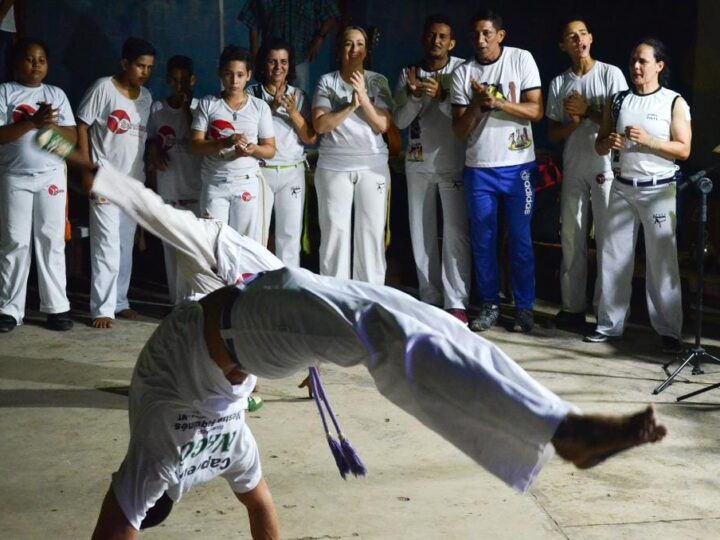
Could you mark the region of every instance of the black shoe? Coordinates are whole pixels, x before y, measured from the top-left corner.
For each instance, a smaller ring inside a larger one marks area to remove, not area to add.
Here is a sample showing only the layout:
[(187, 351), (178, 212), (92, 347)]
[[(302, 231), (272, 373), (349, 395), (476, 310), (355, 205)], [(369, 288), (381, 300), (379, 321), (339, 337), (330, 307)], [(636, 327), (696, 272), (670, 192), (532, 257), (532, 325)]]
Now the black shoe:
[(611, 336), (598, 332), (592, 333), (594, 334), (586, 335), (583, 339), (583, 341), (589, 343), (605, 343), (611, 341), (616, 341), (620, 339), (620, 336)]
[(0, 314), (0, 333), (6, 333), (14, 330), (17, 325), (15, 318), (9, 315), (5, 314)]
[(678, 339), (674, 337), (670, 336), (661, 336), (662, 353), (675, 354), (681, 353), (683, 349), (682, 342)]
[(584, 312), (570, 312), (562, 310), (557, 313), (552, 322), (553, 325), (558, 328), (582, 328), (586, 323), (586, 317)]
[(70, 311), (60, 313), (47, 315), (46, 327), (51, 330), (58, 331), (67, 331), (73, 328), (73, 323), (70, 317)]
[(479, 315), (470, 324), (470, 329), (475, 332), (481, 332), (487, 330), (497, 323), (500, 313), (499, 306), (489, 303), (483, 303), (481, 307)]
[(526, 333), (531, 331), (534, 325), (534, 319), (532, 310), (526, 309), (519, 309), (516, 313), (512, 328), (511, 330), (514, 332)]

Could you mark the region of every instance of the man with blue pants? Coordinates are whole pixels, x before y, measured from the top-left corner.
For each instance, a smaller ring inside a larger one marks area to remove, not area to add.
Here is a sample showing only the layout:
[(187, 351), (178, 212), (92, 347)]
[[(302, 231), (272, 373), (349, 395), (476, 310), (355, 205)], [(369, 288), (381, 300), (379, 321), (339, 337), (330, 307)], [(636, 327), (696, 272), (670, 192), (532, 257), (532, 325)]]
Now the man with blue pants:
[(535, 156), (531, 122), (541, 121), (544, 112), (540, 79), (537, 66), (531, 54), (525, 50), (501, 46), (505, 36), (502, 18), (495, 12), (487, 10), (475, 14), (470, 22), (476, 56), (454, 71), (451, 97), (453, 108), (453, 129), (457, 137), (467, 139), (464, 178), (469, 213), (473, 259), (479, 297), (482, 303), (480, 314), (470, 325), (472, 331), (485, 331), (495, 324), (499, 316), (500, 284), (497, 254), (497, 211), (499, 202), (503, 203), (509, 232), (512, 290), (517, 311), (512, 329), (518, 332), (529, 332), (533, 326), (533, 309), (535, 294), (533, 253), (530, 228), (534, 199)]

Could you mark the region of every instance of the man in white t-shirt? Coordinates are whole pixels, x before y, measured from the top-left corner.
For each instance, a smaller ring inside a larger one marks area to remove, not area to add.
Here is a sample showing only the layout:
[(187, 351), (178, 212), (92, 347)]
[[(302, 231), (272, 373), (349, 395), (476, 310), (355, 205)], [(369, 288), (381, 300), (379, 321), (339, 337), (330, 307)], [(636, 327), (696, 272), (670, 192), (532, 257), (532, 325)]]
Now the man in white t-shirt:
[(505, 35), (501, 16), (492, 11), (486, 10), (473, 15), (471, 25), (476, 57), (454, 70), (452, 87), (453, 126), (456, 136), (467, 140), (464, 176), (469, 212), (472, 251), (478, 294), (482, 303), (480, 314), (471, 324), (473, 331), (484, 331), (494, 325), (499, 317), (500, 285), (497, 251), (497, 205), (502, 202), (509, 235), (512, 292), (517, 309), (512, 331), (527, 332), (533, 328), (533, 308), (535, 296), (534, 259), (530, 227), (534, 202), (535, 155), (531, 123), (542, 120), (543, 106), (539, 73), (532, 55), (526, 50), (502, 46)]
[[(189, 146), (191, 135), (190, 128), (193, 115), (198, 103), (192, 96), (192, 91), (196, 81), (192, 59), (186, 56), (176, 55), (167, 60), (166, 80), (171, 92), (167, 98), (153, 103), (148, 126), (149, 155), (148, 172), (148, 182), (153, 185), (164, 201), (174, 207), (190, 211), (197, 215), (199, 210), (198, 204), (202, 185), (200, 174), (201, 158), (190, 153)], [(169, 294), (172, 304), (181, 301), (187, 292), (186, 282), (177, 274), (175, 250), (164, 242), (163, 246)]]
[[(570, 68), (552, 80), (548, 92), (547, 112), (550, 142), (564, 142), (563, 163), (563, 179), (561, 197), (561, 236), (563, 257), (560, 277), (562, 308), (553, 321), (558, 326), (583, 328), (585, 321), (587, 269), (587, 239), (589, 227), (590, 204), (592, 209), (597, 257), (597, 269), (601, 267), (602, 242), (606, 231), (608, 201), (613, 178), (609, 156), (600, 156), (595, 151), (594, 145), (602, 118), (603, 106), (609, 97), (628, 87), (620, 68), (595, 60), (591, 55), (592, 36), (583, 20), (572, 18), (565, 21), (561, 28), (560, 49), (567, 53), (572, 63)], [(601, 293), (599, 271), (595, 286), (593, 305), (597, 306)]]
[[(143, 87), (150, 75), (156, 50), (144, 39), (130, 37), (123, 44), (121, 65), (123, 70), (114, 76), (98, 79), (85, 94), (78, 109), (78, 146), (84, 157), (95, 162), (107, 161), (124, 173), (144, 181), (144, 154), (148, 120), (152, 101), (151, 93)], [(93, 328), (110, 328), (116, 315), (130, 319), (137, 319), (137, 313), (131, 309), (127, 297), (132, 267), (132, 254), (136, 223), (106, 199), (97, 197), (90, 200), (91, 276), (90, 308)]]
[[(405, 162), (408, 190), (410, 231), (419, 284), (419, 296), (422, 301), (444, 308), (464, 323), (468, 322), (466, 311), (469, 299), (471, 264), (466, 201), (462, 178), (464, 143), (453, 135), (450, 93), (453, 70), (464, 61), (449, 54), (456, 44), (448, 18), (441, 14), (429, 16), (425, 21), (422, 39), (425, 55), (420, 65), (407, 67), (401, 73), (395, 93), (394, 120), (399, 129), (408, 128), (408, 145)], [(441, 200), (443, 224), (442, 231), (442, 256), (438, 253), (437, 198), (438, 192)]]

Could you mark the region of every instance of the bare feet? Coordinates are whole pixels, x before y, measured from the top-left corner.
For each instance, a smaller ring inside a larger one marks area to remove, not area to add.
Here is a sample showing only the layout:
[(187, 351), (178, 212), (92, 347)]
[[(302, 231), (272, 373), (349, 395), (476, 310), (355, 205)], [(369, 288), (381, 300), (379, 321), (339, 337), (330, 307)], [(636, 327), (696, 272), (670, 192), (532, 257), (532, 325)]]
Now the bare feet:
[(138, 313), (134, 310), (130, 308), (127, 308), (116, 313), (117, 317), (129, 320), (137, 320), (138, 318)]
[(559, 426), (551, 440), (558, 455), (581, 469), (587, 469), (624, 450), (647, 443), (653, 443), (662, 440), (668, 432), (665, 426), (657, 423), (653, 407), (649, 405), (644, 411), (632, 415), (618, 416), (583, 415), (569, 414)]
[(312, 399), (313, 398), (313, 394), (312, 385), (310, 380), (310, 376), (307, 376), (298, 386), (298, 388), (302, 388), (306, 387), (308, 392), (308, 399)]
[(108, 317), (99, 317), (92, 320), (91, 325), (94, 328), (103, 329), (107, 329), (112, 328), (113, 324), (113, 319)]

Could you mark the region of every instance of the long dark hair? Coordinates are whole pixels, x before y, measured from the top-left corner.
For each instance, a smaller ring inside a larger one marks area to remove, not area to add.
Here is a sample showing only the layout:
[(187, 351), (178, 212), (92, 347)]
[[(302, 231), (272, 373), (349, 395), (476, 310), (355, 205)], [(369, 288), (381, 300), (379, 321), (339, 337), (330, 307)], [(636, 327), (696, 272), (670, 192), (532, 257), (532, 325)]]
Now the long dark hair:
[(664, 66), (658, 75), (660, 86), (667, 87), (670, 79), (670, 74), (669, 59), (666, 47), (663, 42), (656, 38), (645, 38), (636, 43), (632, 50), (635, 51), (639, 45), (646, 45), (653, 48), (653, 54), (656, 62), (663, 62)]
[(288, 54), (288, 73), (286, 79), (287, 83), (295, 80), (296, 76), (296, 69), (294, 52), (290, 44), (286, 41), (279, 38), (274, 39), (264, 42), (257, 54), (255, 63), (256, 67), (254, 78), (262, 84), (266, 84), (269, 77), (267, 70), (267, 61), (271, 51), (276, 50), (285, 50)]

